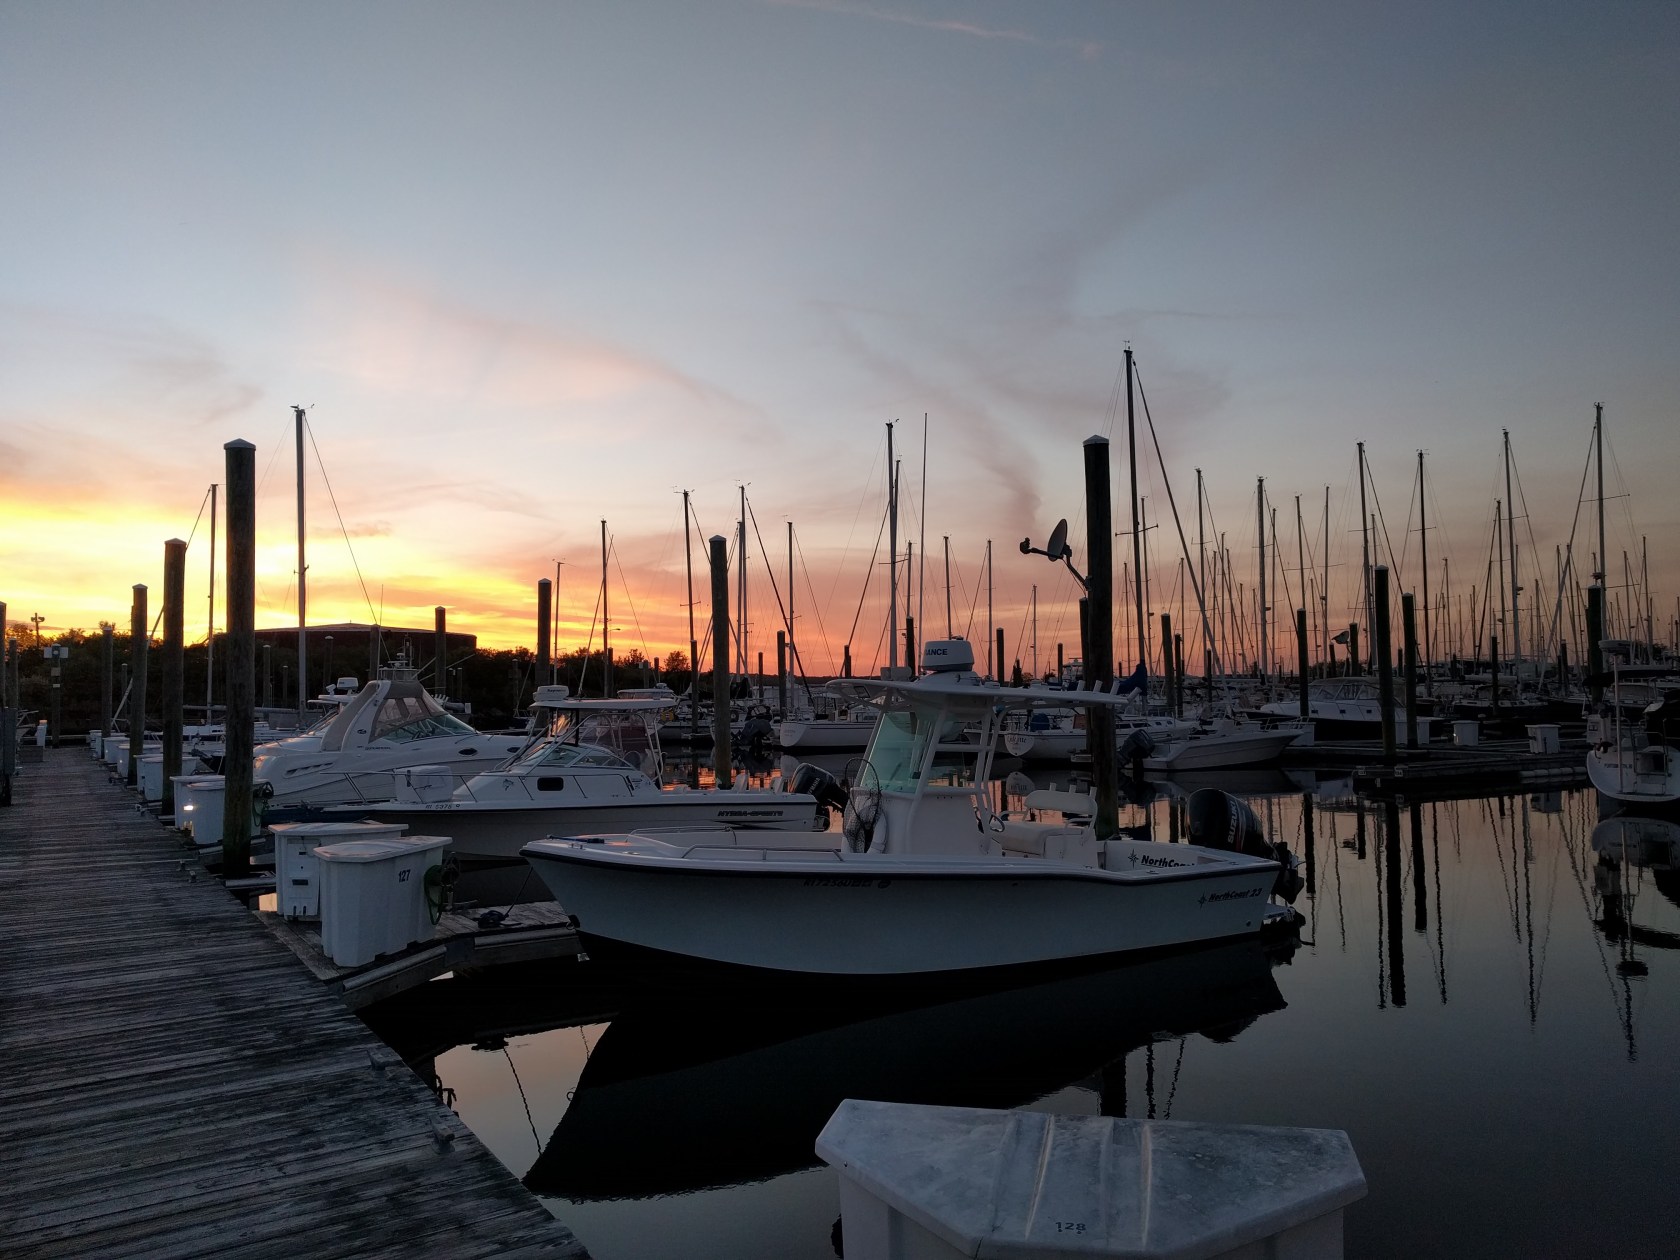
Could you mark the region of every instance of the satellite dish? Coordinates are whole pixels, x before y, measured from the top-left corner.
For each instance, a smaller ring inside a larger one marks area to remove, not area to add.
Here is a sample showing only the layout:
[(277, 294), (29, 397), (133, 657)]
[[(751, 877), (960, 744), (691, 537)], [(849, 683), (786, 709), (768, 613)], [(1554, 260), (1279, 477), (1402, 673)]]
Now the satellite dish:
[(1068, 530), (1068, 521), (1064, 518), (1058, 522), (1051, 534), (1046, 550), (1051, 559), (1061, 559), (1065, 553), (1072, 554), (1066, 543), (1066, 538)]

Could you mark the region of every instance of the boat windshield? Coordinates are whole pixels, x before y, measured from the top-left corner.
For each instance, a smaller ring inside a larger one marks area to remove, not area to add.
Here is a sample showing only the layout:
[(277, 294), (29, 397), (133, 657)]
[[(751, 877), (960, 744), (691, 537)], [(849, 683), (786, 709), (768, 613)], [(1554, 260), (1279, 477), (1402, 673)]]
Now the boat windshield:
[(430, 738), (469, 736), (476, 734), (473, 727), (434, 705), (429, 710), (414, 697), (388, 697), (381, 705), (374, 718), (371, 740), (387, 743), (401, 743)]
[[(518, 758), (517, 765), (526, 767), (562, 765), (609, 765), (615, 768), (635, 768), (650, 756), (657, 758), (658, 749), (656, 729), (658, 709), (633, 710), (558, 710), (547, 736), (533, 744)], [(585, 750), (600, 754), (605, 760), (578, 760)]]
[(520, 764), (547, 769), (562, 768), (580, 769), (585, 768), (599, 768), (622, 772), (639, 772), (637, 767), (603, 747), (593, 745), (545, 744), (527, 756)]
[[(912, 793), (922, 786), (968, 787), (974, 782), (978, 748), (963, 740), (963, 720), (938, 709), (893, 707), (880, 718), (867, 756), (883, 790)], [(936, 745), (929, 761), (930, 744)]]

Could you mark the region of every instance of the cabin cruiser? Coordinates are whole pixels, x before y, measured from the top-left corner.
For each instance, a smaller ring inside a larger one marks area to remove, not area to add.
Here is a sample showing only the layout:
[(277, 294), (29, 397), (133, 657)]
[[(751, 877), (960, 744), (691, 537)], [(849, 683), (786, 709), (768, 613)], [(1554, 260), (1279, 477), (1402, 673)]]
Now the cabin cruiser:
[(828, 814), (809, 793), (775, 789), (736, 788), (704, 790), (661, 786), (663, 765), (659, 734), (660, 715), (669, 708), (669, 696), (649, 695), (601, 699), (570, 698), (564, 685), (540, 687), (535, 705), (545, 732), (505, 764), (464, 777), (450, 764), (415, 766), (403, 774), (391, 799), (328, 809), (326, 815), (407, 824), (411, 833), (447, 835), (456, 856), (471, 860), (517, 860), (522, 846), (545, 835), (569, 835), (642, 826), (726, 825), (814, 834), (827, 826)]
[(1145, 770), (1170, 772), (1250, 767), (1275, 763), (1289, 746), (1313, 735), (1312, 727), (1299, 723), (1265, 724), (1224, 717), (1161, 736), (1145, 731), (1138, 736), (1137, 757)]
[[(1316, 739), (1349, 740), (1380, 740), (1383, 736), (1383, 710), (1379, 680), (1369, 674), (1311, 679), (1308, 683), (1308, 720), (1312, 723)], [(1262, 704), (1255, 716), (1271, 720), (1299, 718), (1299, 699)], [(1406, 715), (1402, 703), (1391, 710), (1392, 719), (1401, 738), (1406, 730)], [(1430, 740), (1431, 718), (1421, 714), (1417, 716), (1419, 742), (1426, 743)]]
[(629, 947), (680, 959), (762, 972), (827, 976), (906, 977), (1060, 962), (1258, 933), (1268, 920), (1268, 898), (1284, 872), (1274, 852), (1107, 837), (1074, 820), (1004, 818), (993, 809), (989, 781), (999, 721), (1010, 707), (1125, 704), (1113, 690), (999, 689), (975, 674), (971, 645), (957, 638), (925, 644), (922, 678), (877, 682), (883, 713), (868, 749), (844, 786), (843, 837), (829, 847), (789, 846), (773, 833), (687, 829), (535, 841), (521, 851), (595, 948)]
[(293, 805), (320, 805), (389, 799), (406, 770), (419, 765), (447, 763), (453, 774), (472, 774), (498, 766), (520, 751), (526, 741), (520, 736), (497, 736), (478, 731), (450, 713), (421, 685), (412, 667), (389, 667), (338, 707), (338, 711), (315, 730), (259, 747), (254, 764), (254, 778), (268, 782), (275, 792), (270, 809)]

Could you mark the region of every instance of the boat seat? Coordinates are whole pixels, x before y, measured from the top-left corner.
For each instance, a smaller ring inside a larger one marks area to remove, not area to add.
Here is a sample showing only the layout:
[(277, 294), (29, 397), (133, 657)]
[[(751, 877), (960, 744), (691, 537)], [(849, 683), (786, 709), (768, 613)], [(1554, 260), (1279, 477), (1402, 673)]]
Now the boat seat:
[(1090, 795), (1069, 790), (1052, 789), (1036, 789), (1024, 797), (1025, 808), (1030, 811), (1052, 810), (1071, 817), (1090, 818), (1096, 814), (1096, 803)]
[(1039, 823), (1003, 819), (1001, 829), (994, 829), (993, 837), (1005, 853), (1073, 862), (1094, 867), (1098, 865), (1097, 846), (1092, 842), (1090, 829), (1084, 827)]

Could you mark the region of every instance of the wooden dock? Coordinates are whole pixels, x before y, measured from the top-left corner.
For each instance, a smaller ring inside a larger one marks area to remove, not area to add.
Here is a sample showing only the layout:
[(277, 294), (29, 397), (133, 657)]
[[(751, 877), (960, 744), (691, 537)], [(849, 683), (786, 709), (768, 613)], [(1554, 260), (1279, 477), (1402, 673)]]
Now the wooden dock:
[(583, 951), (568, 916), (553, 900), (514, 905), (499, 913), (494, 927), (481, 927), (473, 914), (446, 912), (441, 916), (435, 937), (358, 967), (339, 967), (324, 953), (320, 921), (290, 921), (271, 911), (259, 911), (258, 917), (299, 959), (308, 970), (355, 1011), (419, 985), (446, 972), (463, 972), (492, 965), (579, 957)]
[(8, 1087), (0, 1115), (0, 1254), (11, 1260), (40, 1257), (225, 1257), (296, 1260), (336, 1257), (587, 1257), (583, 1247), (413, 1074), (237, 900), (197, 869), (196, 861), (79, 747), (50, 750), (18, 780), (14, 804), (0, 812), (0, 1060)]

